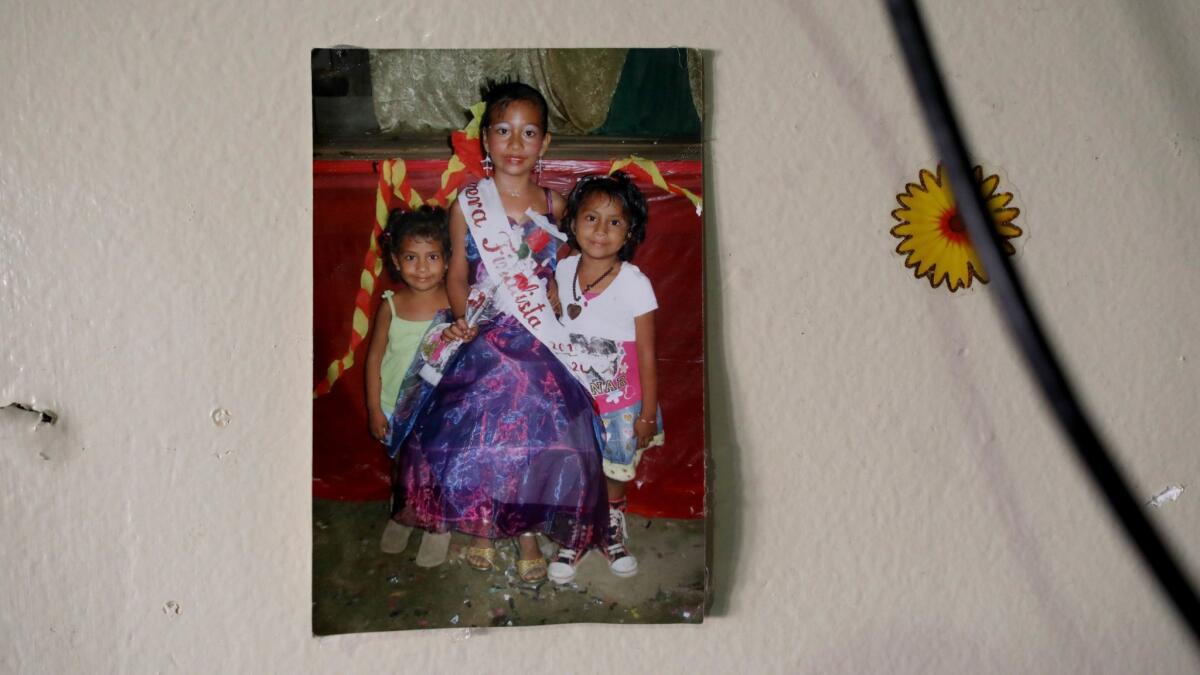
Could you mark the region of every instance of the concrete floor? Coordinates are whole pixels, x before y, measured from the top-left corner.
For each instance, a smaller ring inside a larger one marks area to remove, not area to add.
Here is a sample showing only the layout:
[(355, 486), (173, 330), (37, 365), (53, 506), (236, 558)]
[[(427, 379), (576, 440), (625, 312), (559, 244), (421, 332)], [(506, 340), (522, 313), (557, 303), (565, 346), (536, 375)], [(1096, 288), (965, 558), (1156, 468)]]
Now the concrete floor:
[(497, 571), (482, 572), (465, 565), (460, 554), (469, 539), (460, 533), (453, 536), (447, 561), (435, 568), (419, 568), (414, 563), (422, 532), (414, 531), (404, 552), (392, 555), (381, 552), (378, 544), (387, 518), (387, 503), (314, 500), (314, 546), (313, 631), (319, 635), (418, 628), (449, 628), (536, 625), (573, 622), (625, 623), (701, 623), (705, 599), (705, 537), (703, 520), (650, 519), (629, 515), (630, 551), (639, 558), (639, 574), (620, 580), (609, 572), (606, 560), (594, 550), (582, 560), (575, 582), (560, 587), (548, 581), (535, 585), (521, 582), (515, 572), (516, 554), (511, 540), (498, 543)]

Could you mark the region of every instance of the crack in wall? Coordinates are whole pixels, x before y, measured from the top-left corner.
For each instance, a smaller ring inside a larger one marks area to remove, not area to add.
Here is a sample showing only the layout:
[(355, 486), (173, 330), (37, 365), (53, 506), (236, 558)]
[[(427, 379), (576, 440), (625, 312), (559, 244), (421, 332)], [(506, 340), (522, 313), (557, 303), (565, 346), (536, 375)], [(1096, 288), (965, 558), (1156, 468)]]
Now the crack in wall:
[(33, 406), (17, 402), (12, 402), (5, 406), (0, 406), (0, 411), (9, 408), (14, 408), (39, 415), (39, 420), (38, 424), (54, 425), (58, 419), (58, 415), (54, 411), (46, 409), (45, 410), (34, 408)]

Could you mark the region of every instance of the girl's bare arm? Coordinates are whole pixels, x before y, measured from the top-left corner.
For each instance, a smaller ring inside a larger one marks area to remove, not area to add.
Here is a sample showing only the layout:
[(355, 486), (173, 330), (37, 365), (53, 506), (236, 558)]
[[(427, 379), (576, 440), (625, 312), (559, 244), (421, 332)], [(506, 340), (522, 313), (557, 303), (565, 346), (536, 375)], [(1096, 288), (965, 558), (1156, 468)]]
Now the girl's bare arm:
[(448, 297), (451, 309), (455, 318), (465, 316), (468, 291), (468, 266), (465, 248), (467, 233), (467, 225), (459, 203), (456, 201), (451, 207), (450, 212), (449, 225), (451, 244), (451, 255), (446, 283)]
[(645, 447), (657, 432), (657, 376), (655, 342), (654, 310), (635, 317), (635, 330), (642, 399), (641, 411), (634, 425), (639, 447)]
[(371, 335), (368, 349), (365, 374), (366, 402), (368, 414), (369, 430), (377, 439), (382, 439), (387, 430), (387, 422), (381, 407), (381, 366), (383, 355), (386, 349), (391, 317), (391, 313), (386, 300), (380, 303), (371, 328)]
[(451, 339), (470, 340), (474, 335), (475, 329), (468, 326), (464, 318), (466, 311), (469, 288), (468, 279), (468, 264), (465, 250), (467, 234), (467, 223), (457, 200), (450, 208), (449, 226), (451, 241), (451, 254), (446, 282), (447, 295), (454, 320), (444, 332), (445, 336)]

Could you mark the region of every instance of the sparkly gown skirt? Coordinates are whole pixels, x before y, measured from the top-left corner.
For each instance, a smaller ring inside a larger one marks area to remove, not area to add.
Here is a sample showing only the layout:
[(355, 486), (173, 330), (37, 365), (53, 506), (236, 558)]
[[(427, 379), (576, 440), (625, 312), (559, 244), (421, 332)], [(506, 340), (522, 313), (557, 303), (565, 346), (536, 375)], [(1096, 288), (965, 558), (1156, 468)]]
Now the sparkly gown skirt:
[(505, 313), (481, 327), (478, 336), (461, 348), (426, 404), (403, 448), (403, 484), (407, 506), (401, 515), (401, 521), (433, 531), (455, 530), (495, 540), (535, 530), (566, 546), (582, 550), (597, 544), (607, 522), (607, 497), (599, 448), (603, 433), (590, 396), (555, 357), (515, 319)]

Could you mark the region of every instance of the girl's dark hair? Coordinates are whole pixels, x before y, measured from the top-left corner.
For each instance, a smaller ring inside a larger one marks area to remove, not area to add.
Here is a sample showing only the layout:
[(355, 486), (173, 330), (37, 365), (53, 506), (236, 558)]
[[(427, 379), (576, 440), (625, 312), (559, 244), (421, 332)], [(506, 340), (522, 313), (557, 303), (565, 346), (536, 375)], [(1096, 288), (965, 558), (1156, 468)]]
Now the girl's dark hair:
[(505, 79), (500, 81), (487, 80), (481, 90), (482, 96), (486, 106), (482, 118), (481, 127), (485, 129), (490, 126), (494, 117), (503, 113), (510, 104), (516, 101), (524, 101), (536, 107), (540, 113), (540, 123), (543, 134), (548, 131), (548, 104), (543, 95), (534, 87), (513, 79)]
[(400, 271), (392, 261), (392, 255), (398, 252), (406, 238), (429, 239), (442, 245), (444, 259), (448, 260), (451, 250), (447, 211), (440, 207), (423, 205), (414, 211), (404, 211), (400, 209), (393, 209), (389, 214), (386, 228), (380, 236), (380, 245), (384, 253), (383, 260), (390, 277), (395, 281), (401, 281)]
[(644, 196), (628, 174), (619, 171), (609, 175), (591, 175), (582, 177), (576, 184), (569, 195), (562, 220), (561, 229), (566, 232), (569, 245), (575, 249), (579, 249), (574, 226), (580, 208), (591, 195), (602, 194), (621, 206), (628, 221), (629, 228), (627, 240), (618, 253), (618, 258), (622, 261), (628, 261), (632, 259), (638, 247), (645, 237), (648, 210)]

